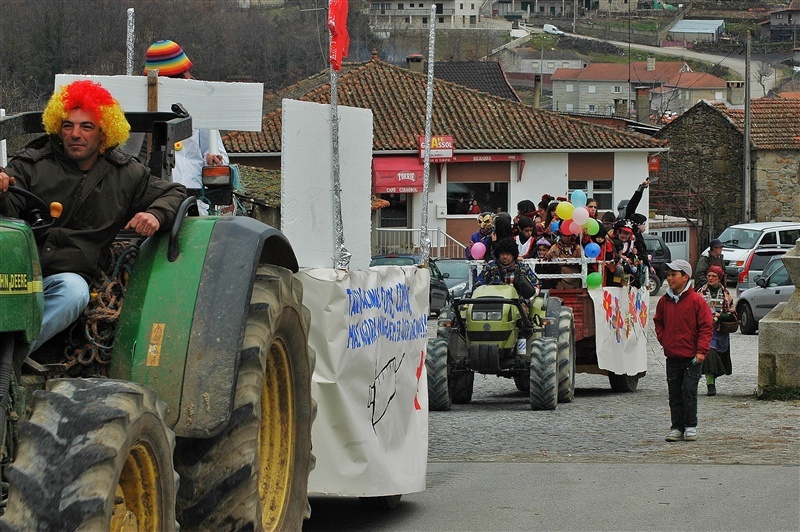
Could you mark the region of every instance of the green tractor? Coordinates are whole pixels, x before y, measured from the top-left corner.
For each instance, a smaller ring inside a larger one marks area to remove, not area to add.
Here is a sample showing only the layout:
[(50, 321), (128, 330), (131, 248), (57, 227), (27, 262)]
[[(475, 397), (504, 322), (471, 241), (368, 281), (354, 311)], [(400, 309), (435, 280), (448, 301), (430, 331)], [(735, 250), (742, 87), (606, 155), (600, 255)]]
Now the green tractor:
[(484, 285), (476, 288), (470, 298), (455, 299), (447, 316), (440, 317), (437, 337), (429, 340), (426, 361), (430, 410), (449, 410), (452, 404), (464, 404), (472, 401), (474, 373), (512, 378), (518, 390), (529, 394), (531, 409), (536, 410), (554, 410), (558, 402), (571, 402), (574, 396), (575, 356), (573, 309), (562, 305), (562, 301), (544, 291), (532, 301), (529, 310), (521, 301), (520, 294), (532, 294), (532, 287), (505, 285)]
[[(113, 335), (73, 354), (69, 362), (43, 354), (50, 341), (29, 356), (29, 345), (39, 334), (42, 315), (42, 277), (35, 238), (53, 222), (47, 204), (20, 188), (9, 193), (25, 195), (29, 208), (24, 220), (0, 217), (0, 460), (2, 479), (0, 528), (15, 530), (232, 530), (299, 530), (309, 511), (306, 488), (312, 460), (311, 425), (315, 409), (310, 390), (315, 354), (308, 347), (309, 312), (302, 305), (302, 285), (291, 275), (299, 269), (291, 246), (280, 231), (247, 217), (197, 217), (195, 198), (185, 200), (170, 233), (128, 243), (137, 256), (133, 269), (123, 275), (125, 302), (113, 324)], [(133, 130), (153, 133), (151, 171), (168, 178), (174, 142), (191, 135), (191, 118), (176, 106), (173, 113), (128, 113)], [(40, 113), (25, 113), (0, 121), (0, 138), (41, 131)], [(75, 376), (82, 362), (88, 362), (90, 378)], [(96, 371), (98, 359), (104, 364), (103, 371)]]

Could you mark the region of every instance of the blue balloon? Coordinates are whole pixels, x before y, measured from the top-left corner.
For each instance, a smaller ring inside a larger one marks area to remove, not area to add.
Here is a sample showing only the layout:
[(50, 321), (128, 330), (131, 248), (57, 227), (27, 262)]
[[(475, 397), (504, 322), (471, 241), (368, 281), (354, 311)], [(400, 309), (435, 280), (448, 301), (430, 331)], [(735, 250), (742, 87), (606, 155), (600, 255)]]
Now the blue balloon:
[(590, 258), (595, 258), (600, 255), (601, 249), (597, 243), (591, 242), (585, 246), (584, 251), (586, 256)]
[(586, 206), (587, 198), (586, 194), (582, 190), (578, 189), (573, 191), (571, 195), (571, 202), (575, 208)]
[(556, 220), (551, 223), (551, 232), (553, 233), (557, 232), (560, 226), (560, 222)]

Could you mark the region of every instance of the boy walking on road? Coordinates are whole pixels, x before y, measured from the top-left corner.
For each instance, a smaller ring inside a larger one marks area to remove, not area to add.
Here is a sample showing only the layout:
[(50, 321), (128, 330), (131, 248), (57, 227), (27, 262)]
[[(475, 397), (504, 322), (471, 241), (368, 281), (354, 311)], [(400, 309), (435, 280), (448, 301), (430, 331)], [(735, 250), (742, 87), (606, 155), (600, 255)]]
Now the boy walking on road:
[(665, 439), (669, 442), (684, 440), (693, 441), (697, 439), (697, 390), (701, 372), (702, 363), (709, 349), (713, 330), (713, 319), (709, 307), (702, 296), (693, 290), (689, 283), (692, 276), (692, 268), (688, 262), (679, 259), (668, 263), (667, 283), (669, 287), (666, 294), (658, 301), (654, 321), (657, 338), (663, 348), (667, 363), (666, 368), (671, 419), (671, 429)]

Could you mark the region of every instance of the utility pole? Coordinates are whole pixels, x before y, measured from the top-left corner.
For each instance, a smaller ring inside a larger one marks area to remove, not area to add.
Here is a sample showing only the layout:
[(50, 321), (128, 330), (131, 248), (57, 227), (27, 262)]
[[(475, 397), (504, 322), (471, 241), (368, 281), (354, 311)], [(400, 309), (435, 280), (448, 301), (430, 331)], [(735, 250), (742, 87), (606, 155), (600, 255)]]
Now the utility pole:
[(744, 133), (743, 148), (744, 152), (743, 163), (744, 167), (743, 178), (743, 222), (748, 223), (751, 219), (751, 181), (750, 176), (751, 170), (750, 131), (751, 111), (750, 107), (751, 59), (751, 37), (749, 29), (746, 35), (745, 74), (746, 79), (745, 86), (745, 94)]

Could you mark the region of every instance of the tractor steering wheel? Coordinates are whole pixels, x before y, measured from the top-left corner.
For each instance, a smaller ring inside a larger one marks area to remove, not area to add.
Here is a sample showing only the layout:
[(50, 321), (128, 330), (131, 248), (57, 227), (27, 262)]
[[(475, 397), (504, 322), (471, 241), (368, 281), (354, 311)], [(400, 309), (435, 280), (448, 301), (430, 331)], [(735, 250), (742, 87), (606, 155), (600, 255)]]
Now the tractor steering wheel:
[(60, 215), (62, 211), (62, 207), (60, 203), (55, 202), (48, 206), (40, 197), (25, 189), (15, 186), (9, 186), (8, 192), (24, 197), (28, 200), (28, 204), (25, 210), (21, 214), (20, 218), (29, 224), (34, 232), (36, 233), (50, 227)]

